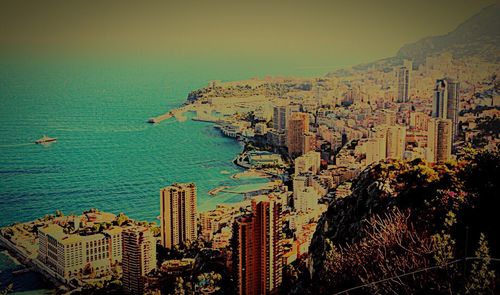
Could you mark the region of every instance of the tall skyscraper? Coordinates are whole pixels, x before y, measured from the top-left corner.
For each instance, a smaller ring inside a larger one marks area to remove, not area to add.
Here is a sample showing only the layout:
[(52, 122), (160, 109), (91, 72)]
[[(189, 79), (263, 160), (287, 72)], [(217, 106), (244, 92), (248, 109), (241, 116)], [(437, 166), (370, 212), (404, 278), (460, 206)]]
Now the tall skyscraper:
[(447, 118), (452, 121), (452, 137), (454, 141), (458, 134), (459, 100), (459, 95), (460, 83), (453, 79), (447, 77), (448, 89)]
[(285, 106), (274, 106), (273, 111), (273, 128), (277, 131), (286, 131), (287, 125), (287, 121), (291, 113), (291, 108), (287, 105), (283, 105)]
[(456, 139), (458, 131), (458, 124), (459, 102), (459, 95), (460, 83), (454, 79), (448, 78), (437, 80), (435, 90), (433, 105), (432, 117), (446, 119), (450, 119), (452, 123), (452, 139)]
[(196, 185), (193, 183), (177, 183), (161, 189), (160, 194), (161, 233), (161, 242), (164, 247), (169, 248), (182, 244), (188, 240), (192, 241), (197, 238), (197, 227), (196, 223), (197, 205), (197, 198)]
[(429, 122), (428, 127), (427, 160), (431, 162), (441, 163), (451, 159), (452, 139), (452, 122), (450, 119), (432, 118)]
[(145, 276), (156, 267), (156, 241), (152, 233), (147, 227), (135, 226), (125, 229), (122, 233), (122, 249), (123, 254), (122, 263), (122, 280), (124, 291), (128, 294), (138, 295), (144, 293), (145, 281)]
[(398, 73), (398, 96), (397, 98), (398, 102), (408, 102), (409, 100), (410, 75), (410, 69), (405, 66), (403, 66), (399, 68)]
[(435, 118), (443, 118), (443, 119), (447, 118), (447, 114), (448, 94), (447, 82), (445, 79), (441, 79), (436, 81), (436, 83), (434, 91), (434, 96), (432, 112), (432, 117)]
[(309, 115), (306, 113), (294, 112), (296, 113), (292, 113), (288, 122), (287, 142), (288, 152), (292, 157), (300, 156), (304, 149), (304, 133), (309, 132)]
[(252, 213), (237, 218), (233, 224), (233, 234), (231, 243), (233, 252), (233, 276), (235, 280), (236, 289), (237, 293), (246, 295), (277, 294), (282, 282), (282, 274), (283, 268), (281, 239), (282, 225), (281, 204), (277, 202), (270, 197), (264, 197), (267, 199), (252, 199)]

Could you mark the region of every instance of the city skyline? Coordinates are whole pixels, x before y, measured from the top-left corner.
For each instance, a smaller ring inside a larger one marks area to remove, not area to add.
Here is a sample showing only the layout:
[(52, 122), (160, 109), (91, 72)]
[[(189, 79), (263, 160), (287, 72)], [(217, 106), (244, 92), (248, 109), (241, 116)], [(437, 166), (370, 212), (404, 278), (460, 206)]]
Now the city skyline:
[[(12, 292), (55, 293), (80, 295), (103, 294), (163, 295), (168, 294), (427, 294), (495, 294), (500, 282), (500, 238), (497, 233), (500, 162), (500, 22), (500, 3), (488, 1), (407, 2), (384, 0), (376, 3), (328, 1), (277, 3), (215, 1), (198, 3), (151, 2), (147, 5), (133, 2), (7, 3), (0, 14), (0, 205), (0, 273), (0, 295)], [(308, 67), (313, 75), (295, 75)]]

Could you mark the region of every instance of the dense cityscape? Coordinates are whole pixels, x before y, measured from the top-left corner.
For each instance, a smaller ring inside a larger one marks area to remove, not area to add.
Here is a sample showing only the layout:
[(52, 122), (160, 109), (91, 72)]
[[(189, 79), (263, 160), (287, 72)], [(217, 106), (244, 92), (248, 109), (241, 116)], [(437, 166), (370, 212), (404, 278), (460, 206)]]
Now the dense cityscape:
[[(487, 59), (476, 54), (459, 56), (450, 50), (419, 56), (401, 56), (338, 70), (317, 78), (275, 77), (252, 78), (240, 81), (212, 81), (206, 86), (188, 93), (184, 104), (144, 123), (162, 124), (164, 120), (188, 121), (187, 114), (194, 114), (192, 120), (212, 123), (221, 135), (241, 142), (242, 150), (232, 163), (246, 170), (232, 178), (258, 177), (266, 179), (266, 185), (236, 193), (244, 196), (243, 201), (218, 204), (214, 210), (198, 210), (198, 185), (187, 178), (182, 182), (169, 184), (157, 191), (160, 211), (157, 222), (134, 220), (124, 213), (114, 214), (90, 207), (80, 215), (66, 214), (62, 209), (28, 222), (17, 223), (1, 228), (0, 243), (29, 270), (39, 272), (61, 294), (356, 294), (412, 294), (424, 290), (424, 294), (492, 294), (498, 291), (498, 264), (494, 258), (500, 251), (490, 206), (498, 205), (498, 172), (500, 137), (500, 66), (498, 56)], [(209, 192), (212, 199), (224, 192), (231, 193), (231, 187), (219, 186)], [(413, 271), (429, 270), (435, 267), (440, 271), (414, 274), (412, 278), (402, 276)], [(493, 223), (480, 222), (480, 215)], [(463, 242), (465, 227), (468, 235)]]

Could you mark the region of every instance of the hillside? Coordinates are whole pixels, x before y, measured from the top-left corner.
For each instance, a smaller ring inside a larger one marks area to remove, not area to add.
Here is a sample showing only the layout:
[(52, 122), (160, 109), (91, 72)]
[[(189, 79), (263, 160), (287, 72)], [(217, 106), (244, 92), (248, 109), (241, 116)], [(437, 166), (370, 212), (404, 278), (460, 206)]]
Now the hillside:
[[(373, 66), (382, 69), (390, 70), (394, 67), (400, 65), (404, 59), (411, 59), (415, 67), (425, 62), (426, 57), (440, 54), (446, 52), (451, 52), (454, 58), (467, 57), (475, 56), (491, 62), (500, 62), (500, 3), (496, 3), (485, 8), (461, 24), (452, 31), (444, 35), (427, 37), (415, 42), (404, 45), (400, 48), (395, 56), (371, 62), (352, 66), (356, 70), (365, 70)], [(327, 76), (342, 76), (346, 74), (345, 69), (341, 69), (327, 73)]]
[[(488, 243), (491, 257), (500, 257), (500, 239), (495, 228), (500, 222), (500, 216), (496, 211), (500, 202), (500, 186), (497, 179), (500, 172), (500, 154), (466, 152), (457, 162), (431, 166), (419, 160), (411, 162), (387, 162), (370, 165), (354, 182), (350, 196), (332, 202), (320, 221), (309, 250), (310, 274), (303, 267), (292, 289), (292, 293), (329, 294), (415, 270), (431, 267), (437, 267), (432, 270), (358, 289), (361, 294), (387, 293), (400, 294), (412, 294), (423, 291), (427, 294), (451, 294), (463, 289), (463, 261), (453, 262), (465, 256), (475, 256), (481, 232), (485, 237), (483, 242)], [(469, 262), (465, 281), (470, 282), (475, 273), (471, 273), (472, 264), (481, 262)], [(500, 270), (500, 264), (490, 266)], [(467, 247), (463, 238), (467, 235)], [(471, 283), (466, 286), (471, 290)]]
[(406, 58), (414, 60), (418, 64), (423, 62), (426, 56), (437, 54), (450, 50), (454, 57), (474, 56), (479, 56), (487, 60), (494, 62), (500, 61), (500, 4), (497, 3), (487, 7), (461, 24), (454, 30), (445, 35), (439, 36), (428, 37), (411, 44), (404, 45), (395, 56), (400, 59)]

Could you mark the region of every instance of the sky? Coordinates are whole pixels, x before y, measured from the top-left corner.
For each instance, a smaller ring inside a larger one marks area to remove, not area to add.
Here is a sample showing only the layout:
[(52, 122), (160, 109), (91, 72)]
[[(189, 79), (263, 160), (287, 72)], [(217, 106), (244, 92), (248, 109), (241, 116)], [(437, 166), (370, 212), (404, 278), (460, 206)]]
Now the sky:
[(331, 60), (343, 60), (349, 63), (361, 63), (394, 55), (401, 46), (427, 36), (445, 34), (496, 0), (425, 0), (413, 1), (391, 0), (355, 0), (347, 1), (325, 0), (273, 0), (235, 1), (223, 0), (137, 1), (109, 1), (0, 0), (0, 52), (77, 53), (158, 55), (191, 58), (231, 57), (238, 58), (259, 58), (289, 60), (301, 60), (303, 65), (312, 67), (327, 64)]

